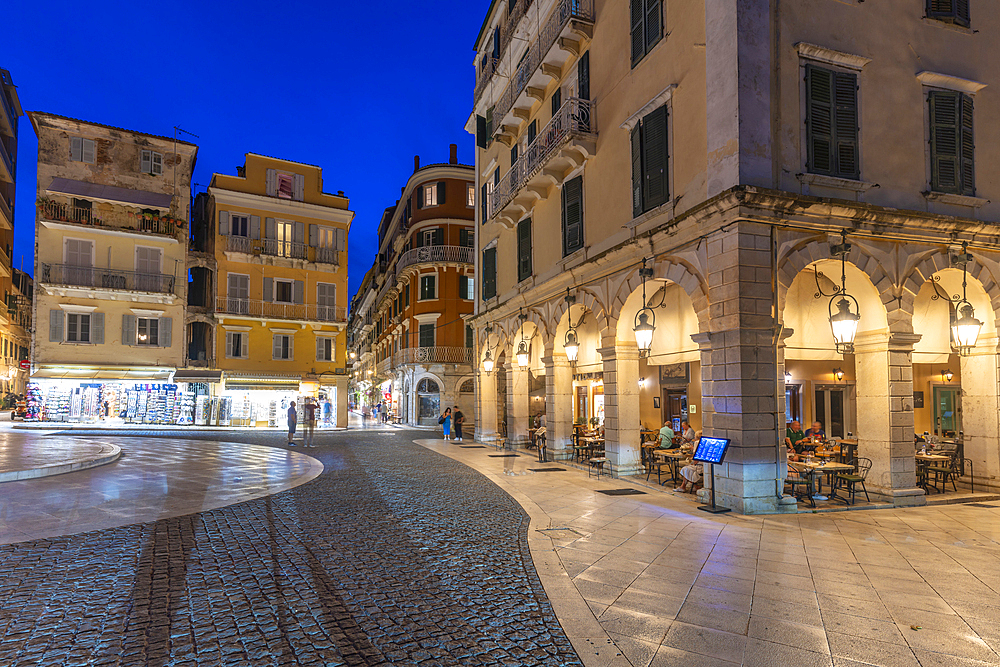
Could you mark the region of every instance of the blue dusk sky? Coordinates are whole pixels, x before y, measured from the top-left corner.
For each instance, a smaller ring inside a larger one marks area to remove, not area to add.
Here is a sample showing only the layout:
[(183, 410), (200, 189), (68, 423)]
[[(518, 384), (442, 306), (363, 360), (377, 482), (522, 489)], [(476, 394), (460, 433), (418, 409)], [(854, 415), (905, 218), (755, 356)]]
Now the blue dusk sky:
[[(233, 174), (248, 151), (321, 166), (326, 192), (345, 191), (356, 214), (349, 239), (349, 291), (352, 297), (377, 251), (376, 229), (384, 209), (394, 203), (413, 169), (413, 155), (420, 155), (422, 164), (448, 161), (449, 144), (458, 143), (460, 163), (474, 161), (474, 138), (463, 129), (472, 109), (474, 42), (490, 0), (438, 0), (430, 2), (315, 0), (311, 2), (166, 2), (162, 3), (74, 2), (12, 2), (5, 9), (0, 66), (10, 71), (25, 111), (42, 111), (169, 137), (176, 125), (199, 136), (182, 137), (199, 145), (194, 191), (204, 191), (213, 172)], [(37, 143), (27, 117), (21, 118), (13, 266), (32, 272)]]

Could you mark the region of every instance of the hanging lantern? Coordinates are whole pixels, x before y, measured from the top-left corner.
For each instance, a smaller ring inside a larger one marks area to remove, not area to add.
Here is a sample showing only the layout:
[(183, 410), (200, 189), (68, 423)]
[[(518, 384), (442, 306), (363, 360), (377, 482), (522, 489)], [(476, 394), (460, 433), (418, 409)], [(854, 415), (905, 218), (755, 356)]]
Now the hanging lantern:
[(951, 382), (955, 374), (949, 369), (945, 369), (947, 370), (942, 371), (941, 375), (945, 382)]
[(485, 356), (483, 360), (483, 368), (487, 375), (491, 374), (494, 368), (494, 361), (491, 354), (491, 350), (487, 349)]
[(841, 381), (844, 379), (845, 373), (842, 368), (833, 368), (833, 374), (837, 381)]
[(522, 339), (519, 344), (516, 354), (517, 364), (522, 368), (526, 368), (530, 362), (530, 353), (526, 341)]
[(830, 321), (837, 352), (843, 354), (854, 353), (854, 343), (857, 332), (860, 315), (852, 311), (850, 301), (854, 301), (856, 311), (858, 307), (856, 300), (846, 293), (842, 293), (837, 303), (838, 313), (832, 313), (833, 304), (837, 299), (837, 295), (830, 301)]
[(655, 312), (646, 304), (646, 292), (645, 287), (647, 278), (653, 275), (652, 269), (646, 267), (646, 260), (644, 257), (639, 273), (642, 278), (642, 307), (638, 312), (635, 319), (634, 333), (636, 338), (640, 358), (645, 358), (649, 356), (655, 325)]
[(578, 357), (579, 347), (577, 332), (572, 328), (567, 331), (564, 342), (564, 346), (565, 352), (570, 363), (575, 365)]
[(983, 323), (974, 317), (974, 307), (968, 302), (963, 299), (958, 308), (959, 317), (952, 327), (952, 334), (955, 348), (960, 356), (969, 356), (976, 345)]

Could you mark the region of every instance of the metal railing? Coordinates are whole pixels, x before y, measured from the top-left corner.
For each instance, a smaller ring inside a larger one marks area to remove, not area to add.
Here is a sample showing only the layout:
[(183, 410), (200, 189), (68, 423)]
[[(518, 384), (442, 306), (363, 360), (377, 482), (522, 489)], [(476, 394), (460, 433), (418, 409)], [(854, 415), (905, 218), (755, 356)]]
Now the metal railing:
[(442, 262), (465, 263), (470, 264), (474, 262), (474, 248), (463, 246), (424, 246), (409, 250), (401, 255), (396, 264), (396, 272), (397, 276), (406, 268), (414, 264), (427, 262), (436, 263)]
[(504, 57), (522, 19), (525, 15), (529, 7), (533, 4), (533, 0), (518, 0), (513, 10), (508, 16), (506, 21), (500, 29), (500, 39), (499, 58), (488, 57), (487, 65), (479, 71), (474, 96), (475, 102), (478, 102), (487, 84), (496, 72)]
[(147, 273), (92, 267), (86, 267), (63, 264), (52, 264), (42, 263), (40, 282), (54, 285), (75, 286), (102, 289), (170, 294), (174, 294), (175, 279), (174, 275)]
[(536, 138), (494, 188), (489, 200), (489, 218), (494, 217), (513, 199), (531, 177), (540, 171), (552, 154), (574, 136), (582, 136), (596, 134), (596, 129), (592, 113), (592, 102), (578, 98), (570, 98), (564, 102), (557, 113), (541, 131)]
[(331, 248), (320, 248), (297, 242), (281, 241), (274, 239), (253, 239), (243, 236), (231, 235), (226, 237), (226, 251), (255, 255), (263, 255), (333, 264), (339, 264), (338, 252)]
[(392, 358), (390, 357), (379, 362), (376, 366), (376, 374), (380, 376), (387, 376), (393, 367), (392, 362)]
[(510, 82), (495, 104), (493, 116), (495, 126), (493, 130), (495, 134), (502, 125), (502, 120), (511, 109), (514, 103), (559, 37), (566, 24), (572, 19), (592, 22), (594, 18), (593, 0), (558, 0), (557, 4), (541, 29), (537, 38), (529, 47), (516, 71), (512, 73)]
[(388, 292), (396, 286), (396, 279), (394, 275), (391, 274), (386, 277), (385, 282), (379, 292), (375, 301), (376, 305), (381, 303), (383, 299), (387, 296)]
[(240, 315), (273, 319), (282, 319), (308, 321), (335, 322), (346, 322), (347, 309), (342, 307), (295, 303), (275, 302), (224, 296), (218, 296), (216, 300), (216, 312), (222, 314)]
[(91, 207), (80, 207), (49, 200), (39, 200), (37, 204), (39, 213), (43, 219), (55, 222), (64, 222), (156, 234), (174, 237), (184, 229), (184, 221), (170, 217), (130, 211), (116, 207), (112, 210), (96, 212)]
[(25, 296), (20, 294), (11, 294), (8, 304), (8, 316), (12, 324), (19, 326), (27, 330), (31, 328), (31, 300)]
[(416, 347), (400, 350), (392, 356), (393, 366), (412, 363), (438, 363), (471, 364), (473, 357), (473, 348), (457, 347)]

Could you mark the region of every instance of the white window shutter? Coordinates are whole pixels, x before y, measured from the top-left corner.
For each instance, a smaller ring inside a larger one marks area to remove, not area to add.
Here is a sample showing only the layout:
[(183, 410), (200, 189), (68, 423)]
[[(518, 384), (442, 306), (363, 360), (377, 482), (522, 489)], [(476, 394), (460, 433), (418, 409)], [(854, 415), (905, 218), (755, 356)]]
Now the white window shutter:
[(136, 315), (123, 314), (122, 331), (122, 337), (121, 341), (123, 345), (135, 345), (137, 340), (136, 327)]
[(298, 243), (305, 243), (305, 223), (296, 221), (293, 225), (293, 242)]
[(226, 332), (226, 351), (225, 353), (227, 358), (232, 358), (233, 354), (233, 340), (234, 336), (239, 335), (231, 332)]
[(297, 304), (301, 304), (305, 303), (304, 281), (300, 280), (295, 280), (293, 284), (293, 302)]
[(288, 359), (293, 361), (294, 357), (294, 335), (288, 335)]
[(316, 337), (316, 361), (326, 361), (325, 356), (325, 339), (321, 337)]
[(282, 336), (278, 334), (273, 334), (273, 346), (272, 355), (273, 359), (282, 359)]
[(293, 174), (293, 199), (299, 201), (304, 201), (304, 175), (300, 174)]
[(343, 252), (345, 248), (346, 236), (345, 230), (342, 228), (336, 228), (336, 248), (338, 252)]
[(152, 158), (151, 163), (152, 169), (152, 173), (158, 175), (162, 175), (163, 169), (163, 158), (162, 154), (156, 153), (152, 153)]
[(100, 312), (93, 312), (91, 315), (91, 342), (97, 344), (104, 344), (104, 326), (105, 320), (104, 313)]
[(167, 348), (171, 347), (172, 343), (172, 317), (159, 317), (158, 334), (159, 346)]
[(276, 170), (272, 169), (266, 169), (266, 196), (277, 196), (277, 177)]
[(265, 219), (265, 239), (276, 239), (276, 224), (274, 218), (269, 217)]
[(79, 137), (71, 137), (71, 161), (83, 161), (83, 140)]
[(49, 342), (62, 342), (64, 336), (63, 332), (64, 328), (64, 312), (60, 309), (50, 309), (50, 323)]
[(219, 211), (219, 234), (225, 236), (230, 234), (230, 215), (228, 211)]
[(256, 240), (260, 240), (260, 217), (256, 215), (251, 215), (250, 220), (250, 238)]
[(91, 139), (82, 139), (82, 161), (86, 163), (95, 163), (95, 142)]
[(151, 155), (152, 155), (151, 151), (145, 150), (141, 150), (141, 157), (140, 172), (143, 174), (148, 174), (152, 172)]
[(273, 297), (274, 279), (270, 277), (263, 277), (263, 298), (264, 302), (273, 302)]
[(248, 346), (249, 333), (245, 332), (239, 334), (241, 338), (241, 358), (249, 359), (249, 344)]

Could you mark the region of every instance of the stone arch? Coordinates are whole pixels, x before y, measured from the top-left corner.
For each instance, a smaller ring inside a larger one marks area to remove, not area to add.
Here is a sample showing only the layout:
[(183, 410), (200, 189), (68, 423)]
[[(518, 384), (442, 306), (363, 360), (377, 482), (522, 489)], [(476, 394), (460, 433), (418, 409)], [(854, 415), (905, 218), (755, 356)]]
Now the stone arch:
[[(707, 285), (696, 269), (676, 259), (665, 258), (663, 259), (654, 259), (652, 280), (657, 282), (664, 281), (678, 285), (688, 294), (698, 318), (700, 331), (708, 330), (709, 306)], [(643, 278), (638, 274), (641, 267), (637, 265), (625, 273), (622, 281), (612, 299), (608, 324), (609, 331), (616, 330), (621, 313), (626, 301), (635, 290), (641, 288)]]
[[(570, 291), (570, 294), (576, 297), (576, 304), (582, 305), (590, 311), (597, 320), (599, 329), (607, 331), (608, 325), (607, 311), (603, 304), (594, 293), (584, 287)], [(565, 300), (561, 298), (553, 310), (551, 317), (551, 329), (554, 335), (559, 324), (569, 307)]]
[[(935, 274), (947, 268), (951, 268), (951, 260), (946, 248), (939, 252), (933, 253), (914, 266), (903, 282), (901, 298), (901, 307), (912, 316), (916, 298), (923, 284), (932, 279)], [(988, 296), (995, 318), (1000, 322), (1000, 284), (996, 275), (984, 264), (982, 255), (977, 260), (977, 253), (970, 250), (973, 258), (967, 267), (969, 276), (977, 281)]]
[(419, 387), (420, 381), (426, 378), (432, 380), (437, 384), (439, 393), (445, 393), (445, 388), (446, 386), (442, 379), (432, 372), (425, 371), (415, 374), (412, 385), (415, 392)]

